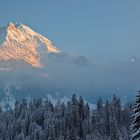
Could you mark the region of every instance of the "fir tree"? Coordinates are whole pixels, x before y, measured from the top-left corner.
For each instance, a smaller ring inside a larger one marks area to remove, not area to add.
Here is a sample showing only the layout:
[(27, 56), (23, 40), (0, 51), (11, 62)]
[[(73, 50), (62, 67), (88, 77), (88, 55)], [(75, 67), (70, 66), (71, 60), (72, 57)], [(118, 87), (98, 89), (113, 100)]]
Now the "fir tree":
[[(97, 101), (97, 108), (91, 110), (88, 103), (84, 104), (84, 100), (81, 96), (78, 101), (76, 95), (73, 95), (71, 100), (66, 104), (59, 102), (54, 106), (49, 99), (45, 101), (38, 99), (36, 99), (28, 103), (26, 100), (20, 101), (15, 103), (15, 108), (12, 110), (3, 111), (2, 107), (0, 110), (0, 140), (94, 140), (92, 139), (99, 140), (118, 140), (122, 139), (124, 140), (128, 140), (129, 129), (129, 125), (131, 121), (129, 117), (131, 110), (132, 105), (128, 104), (122, 109), (120, 101), (115, 95), (112, 102), (106, 101), (105, 104), (101, 98)], [(136, 115), (139, 115), (139, 105), (138, 103), (140, 99), (138, 99), (137, 104), (135, 108), (135, 123), (137, 120)], [(133, 125), (136, 131), (136, 129), (139, 125)]]
[(134, 112), (133, 116), (132, 117), (133, 120), (132, 125), (132, 133), (131, 140), (139, 140), (140, 138), (140, 91), (139, 91), (136, 97), (136, 100), (133, 112)]

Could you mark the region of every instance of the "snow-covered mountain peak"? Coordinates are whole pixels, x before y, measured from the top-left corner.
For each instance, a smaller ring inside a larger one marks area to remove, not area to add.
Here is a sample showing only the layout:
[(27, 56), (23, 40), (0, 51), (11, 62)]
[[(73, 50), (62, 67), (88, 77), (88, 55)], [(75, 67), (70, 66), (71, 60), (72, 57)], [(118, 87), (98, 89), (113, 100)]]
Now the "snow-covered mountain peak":
[(46, 53), (52, 53), (50, 52), (56, 53), (60, 52), (60, 50), (54, 47), (51, 41), (47, 38), (42, 35), (37, 33), (27, 26), (24, 25), (20, 23), (15, 23), (15, 24), (10, 22), (6, 27), (4, 27), (0, 28), (0, 60), (11, 60), (22, 61), (27, 63), (35, 67), (39, 67), (41, 66), (40, 61), (41, 55), (39, 51), (38, 51), (40, 46), (42, 46), (46, 49)]

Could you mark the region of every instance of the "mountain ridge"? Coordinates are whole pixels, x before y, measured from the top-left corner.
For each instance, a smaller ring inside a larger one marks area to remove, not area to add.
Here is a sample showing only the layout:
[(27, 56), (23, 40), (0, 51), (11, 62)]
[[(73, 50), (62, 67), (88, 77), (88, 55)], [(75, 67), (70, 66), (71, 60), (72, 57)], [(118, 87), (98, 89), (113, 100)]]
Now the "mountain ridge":
[(34, 67), (42, 67), (42, 65), (40, 62), (41, 56), (38, 50), (40, 46), (42, 46), (46, 49), (46, 53), (59, 53), (60, 51), (60, 50), (53, 46), (52, 42), (47, 38), (42, 35), (37, 33), (27, 26), (20, 24), (9, 23), (6, 27), (4, 27), (0, 28), (0, 60), (4, 60), (6, 61), (10, 60), (21, 61), (25, 62), (33, 66)]

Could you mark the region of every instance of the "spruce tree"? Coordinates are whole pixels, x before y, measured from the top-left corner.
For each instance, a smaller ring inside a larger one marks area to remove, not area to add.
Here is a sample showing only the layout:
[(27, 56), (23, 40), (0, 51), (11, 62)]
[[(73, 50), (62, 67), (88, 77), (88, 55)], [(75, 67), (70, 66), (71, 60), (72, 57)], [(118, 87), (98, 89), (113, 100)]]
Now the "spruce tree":
[(132, 120), (133, 120), (132, 123), (132, 131), (131, 140), (139, 140), (140, 138), (140, 91), (139, 91), (136, 97), (135, 107), (134, 105)]

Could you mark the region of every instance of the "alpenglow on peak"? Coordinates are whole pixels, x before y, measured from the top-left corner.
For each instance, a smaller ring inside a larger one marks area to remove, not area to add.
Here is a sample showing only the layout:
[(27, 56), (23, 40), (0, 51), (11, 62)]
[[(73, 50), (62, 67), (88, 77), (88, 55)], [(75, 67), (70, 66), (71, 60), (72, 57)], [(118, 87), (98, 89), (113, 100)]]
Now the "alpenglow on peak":
[(41, 67), (40, 58), (41, 60), (41, 55), (38, 50), (39, 50), (39, 47), (43, 46), (45, 49), (47, 54), (48, 53), (59, 53), (60, 51), (60, 50), (53, 46), (52, 42), (47, 38), (42, 35), (37, 33), (27, 26), (23, 25), (24, 24), (13, 23), (9, 23), (8, 25), (4, 27), (0, 27), (0, 60), (4, 60), (7, 61), (9, 60), (22, 61), (31, 65), (34, 67)]

